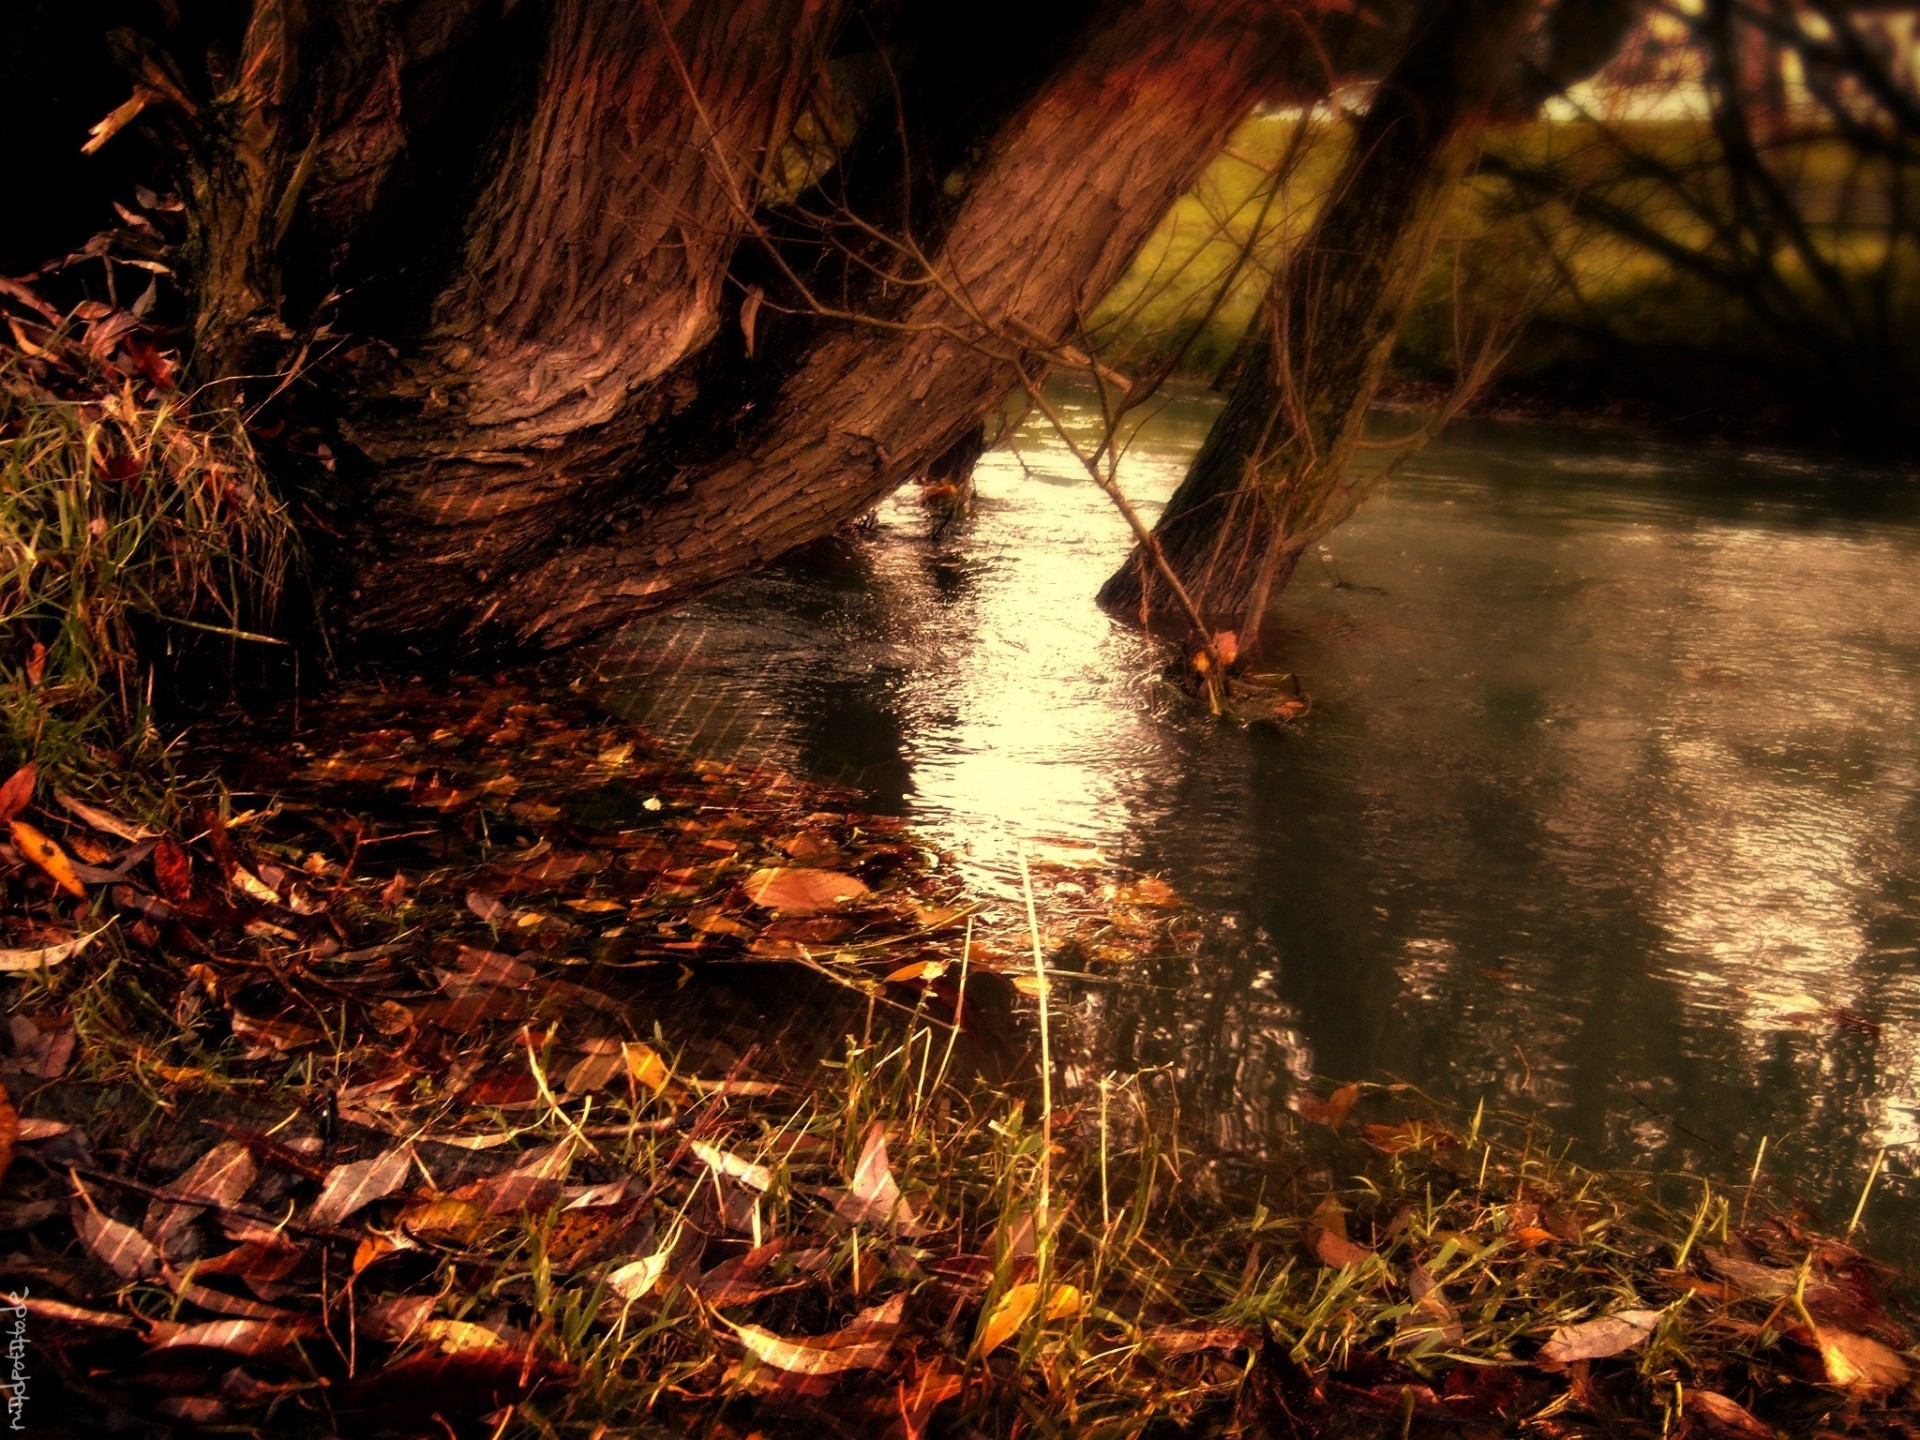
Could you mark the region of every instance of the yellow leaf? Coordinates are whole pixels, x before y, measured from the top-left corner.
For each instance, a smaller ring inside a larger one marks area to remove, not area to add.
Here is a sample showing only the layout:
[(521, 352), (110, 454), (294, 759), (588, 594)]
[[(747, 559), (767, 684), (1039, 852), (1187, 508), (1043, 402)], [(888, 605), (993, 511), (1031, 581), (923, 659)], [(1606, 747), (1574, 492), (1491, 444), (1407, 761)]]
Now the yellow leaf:
[(671, 1077), (671, 1072), (660, 1056), (649, 1046), (641, 1042), (622, 1042), (621, 1054), (628, 1074), (637, 1086), (656, 1093), (665, 1087)]
[(931, 981), (939, 978), (945, 974), (948, 968), (948, 961), (926, 961), (907, 965), (898, 969), (884, 977), (884, 983), (905, 983)]
[[(1040, 1285), (1030, 1282), (1011, 1287), (1001, 1298), (982, 1326), (973, 1350), (974, 1359), (983, 1358), (1012, 1336), (1024, 1323), (1040, 1302)], [(1051, 1320), (1064, 1318), (1078, 1313), (1082, 1304), (1081, 1294), (1076, 1287), (1064, 1283), (1052, 1286), (1043, 1319)]]
[(9, 824), (10, 833), (16, 846), (24, 857), (48, 875), (60, 889), (77, 898), (85, 899), (86, 893), (76, 875), (71, 861), (58, 844), (24, 821), (15, 818)]

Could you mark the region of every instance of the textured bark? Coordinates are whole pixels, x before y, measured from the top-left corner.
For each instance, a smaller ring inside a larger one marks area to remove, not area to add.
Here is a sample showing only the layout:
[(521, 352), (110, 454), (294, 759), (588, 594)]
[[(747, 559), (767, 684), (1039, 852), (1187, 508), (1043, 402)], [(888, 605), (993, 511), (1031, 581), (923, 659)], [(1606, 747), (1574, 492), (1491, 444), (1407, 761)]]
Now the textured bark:
[(545, 53), (527, 117), (489, 162), (492, 176), (467, 223), (463, 262), (435, 306), (428, 336), (360, 379), (361, 400), (346, 427), (376, 477), (362, 509), (358, 625), (379, 630), (442, 629), (504, 563), (554, 544), (617, 478), (619, 467), (661, 414), (687, 397), (661, 381), (711, 336), (718, 322), (723, 280), (755, 199), (768, 150), (785, 134), (830, 36), (838, 0), (749, 0), (717, 6), (698, 0), (553, 0)]
[[(1349, 469), (1366, 414), (1457, 187), (1474, 155), (1538, 0), (1443, 0), (1375, 91), (1330, 199), (1301, 250), (1277, 279), (1267, 307), (1267, 326), (1205, 443), (1154, 531), (1174, 570), (1206, 616), (1252, 635), (1269, 599), (1280, 592), (1306, 546), (1352, 512), (1360, 497)], [(1103, 604), (1146, 621), (1172, 607), (1139, 548), (1100, 593)]]
[(925, 468), (981, 422), (1019, 382), (1022, 349), (1064, 337), (1112, 284), (1163, 213), (1265, 91), (1298, 32), (1298, 18), (1258, 0), (1154, 0), (1102, 18), (1077, 52), (1004, 129), (984, 157), (930, 269), (935, 282), (914, 287), (883, 329), (852, 322), (829, 331), (812, 347), (737, 445), (618, 515), (608, 535), (503, 580), (476, 618), (524, 643), (563, 645), (688, 598), (837, 527)]

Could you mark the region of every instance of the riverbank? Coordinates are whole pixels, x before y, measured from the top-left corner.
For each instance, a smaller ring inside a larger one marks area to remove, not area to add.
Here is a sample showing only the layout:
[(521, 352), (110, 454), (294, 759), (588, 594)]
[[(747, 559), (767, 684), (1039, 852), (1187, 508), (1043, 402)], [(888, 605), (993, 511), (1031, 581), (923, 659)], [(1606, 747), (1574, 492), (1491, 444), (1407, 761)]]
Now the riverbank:
[(1765, 1180), (1667, 1212), (1636, 1185), (1571, 1166), (1544, 1132), (1378, 1087), (1295, 1095), (1293, 1119), (1257, 1150), (1208, 1147), (1155, 1075), (1101, 1080), (1078, 1063), (1060, 1023), (1073, 970), (1122, 967), (1187, 943), (1179, 898), (1154, 878), (1111, 869), (1031, 868), (1034, 908), (978, 898), (898, 820), (863, 813), (860, 798), (762, 768), (699, 762), (553, 691), (477, 680), (345, 695), (203, 737), (186, 766), (224, 779), (171, 834), (14, 782), (4, 898), (13, 1044), (3, 1078), (21, 1121), (4, 1190), (9, 1293), (24, 1293), (34, 1426), (101, 1419), (305, 1433), (599, 1434), (607, 1424), (677, 1433), (1421, 1434), (1907, 1433), (1910, 1341), (1878, 1266), (1777, 1207)]

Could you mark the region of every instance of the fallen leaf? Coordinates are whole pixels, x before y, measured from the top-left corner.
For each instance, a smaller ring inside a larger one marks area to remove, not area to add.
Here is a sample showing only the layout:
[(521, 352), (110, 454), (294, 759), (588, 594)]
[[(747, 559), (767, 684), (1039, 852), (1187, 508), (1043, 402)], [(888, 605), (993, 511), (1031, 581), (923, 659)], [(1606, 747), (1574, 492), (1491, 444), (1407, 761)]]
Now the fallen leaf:
[(59, 790), (54, 790), (54, 798), (56, 803), (95, 830), (135, 844), (158, 838), (158, 831), (124, 821), (104, 810), (77, 799)]
[(145, 1216), (143, 1230), (163, 1249), (171, 1238), (205, 1211), (204, 1206), (191, 1204), (186, 1196), (230, 1206), (241, 1200), (256, 1178), (257, 1165), (250, 1151), (241, 1143), (229, 1140), (217, 1143), (173, 1182), (169, 1189), (182, 1199), (153, 1201)]
[[(1038, 1283), (1028, 1282), (1009, 1287), (984, 1321), (973, 1348), (973, 1359), (982, 1359), (1012, 1336), (1039, 1305), (1041, 1288)], [(1050, 1289), (1043, 1318), (1047, 1320), (1061, 1319), (1078, 1313), (1083, 1301), (1077, 1287), (1058, 1283)]]
[(1798, 1275), (1794, 1270), (1757, 1263), (1707, 1249), (1705, 1257), (1714, 1270), (1741, 1292), (1759, 1298), (1779, 1298), (1794, 1292), (1798, 1283)]
[(313, 1330), (307, 1325), (252, 1319), (224, 1319), (216, 1321), (187, 1325), (170, 1322), (156, 1322), (153, 1328), (153, 1348), (160, 1351), (176, 1349), (212, 1349), (256, 1359), (271, 1358), (289, 1353)]
[(652, 1291), (664, 1274), (671, 1252), (671, 1245), (667, 1245), (652, 1255), (620, 1266), (608, 1274), (607, 1283), (610, 1289), (624, 1300), (633, 1301)]
[(862, 900), (869, 892), (867, 885), (856, 877), (837, 872), (806, 867), (766, 867), (755, 871), (746, 879), (745, 888), (749, 901), (760, 907), (798, 916), (818, 914), (836, 909), (844, 902)]
[(17, 1143), (35, 1143), (69, 1133), (73, 1128), (70, 1123), (41, 1118), (23, 1117), (18, 1123)]
[(4, 1086), (0, 1084), (0, 1180), (4, 1177), (11, 1164), (16, 1140), (19, 1136), (21, 1127), (17, 1112)]
[(94, 1310), (27, 1293), (0, 1292), (0, 1303), (6, 1307), (23, 1309), (29, 1314), (52, 1320), (104, 1329), (129, 1330), (140, 1328), (142, 1322), (123, 1314)]
[(134, 1280), (157, 1273), (163, 1264), (158, 1250), (140, 1231), (100, 1212), (88, 1190), (76, 1179), (72, 1218), (77, 1232), (93, 1253), (123, 1279)]
[(1332, 1269), (1360, 1265), (1375, 1257), (1374, 1251), (1326, 1228), (1315, 1227), (1309, 1232), (1310, 1243), (1316, 1257), (1322, 1264)]
[(108, 926), (103, 925), (89, 933), (60, 943), (34, 948), (0, 949), (0, 973), (30, 971), (50, 967), (80, 955)]
[(306, 1217), (309, 1223), (317, 1225), (335, 1225), (366, 1206), (394, 1193), (405, 1183), (413, 1164), (412, 1150), (405, 1145), (376, 1157), (337, 1166), (328, 1174)]
[(1601, 1359), (1619, 1355), (1644, 1343), (1654, 1331), (1663, 1312), (1654, 1310), (1624, 1310), (1611, 1315), (1556, 1329), (1541, 1350), (1539, 1358), (1551, 1365), (1560, 1366), (1583, 1360)]
[(671, 1077), (671, 1072), (663, 1060), (652, 1048), (641, 1042), (621, 1042), (621, 1056), (627, 1072), (637, 1086), (656, 1093), (666, 1085)]
[(1905, 1384), (1911, 1376), (1911, 1367), (1903, 1356), (1885, 1344), (1866, 1336), (1822, 1326), (1814, 1333), (1828, 1381), (1847, 1389), (1868, 1394), (1889, 1392)]
[(925, 1234), (913, 1207), (900, 1190), (889, 1168), (885, 1124), (877, 1119), (868, 1128), (849, 1188), (836, 1200), (835, 1213), (850, 1224), (871, 1224), (885, 1226), (897, 1235), (910, 1236)]
[(716, 1172), (734, 1179), (755, 1190), (766, 1191), (772, 1186), (772, 1173), (766, 1166), (751, 1162), (706, 1142), (693, 1141), (690, 1147), (696, 1156)]
[(1305, 1093), (1296, 1097), (1292, 1108), (1305, 1120), (1331, 1128), (1336, 1128), (1345, 1121), (1349, 1112), (1361, 1093), (1359, 1085), (1349, 1084), (1340, 1087), (1324, 1100)]
[(884, 983), (901, 983), (924, 982), (938, 979), (945, 975), (950, 965), (945, 961), (925, 961), (904, 966), (884, 976)]
[(61, 890), (76, 898), (85, 899), (86, 892), (75, 873), (72, 862), (58, 844), (24, 821), (17, 818), (9, 822), (9, 829), (15, 845), (23, 856), (49, 876)]
[(10, 822), (22, 812), (31, 801), (35, 785), (36, 769), (32, 762), (28, 762), (15, 771), (4, 783), (0, 783), (0, 823)]
[(787, 1340), (758, 1326), (727, 1323), (735, 1331), (748, 1353), (761, 1363), (792, 1374), (815, 1376), (838, 1374), (854, 1370), (872, 1370), (886, 1363), (895, 1343), (892, 1334), (877, 1334), (872, 1328), (849, 1329), (828, 1336)]
[(1775, 1432), (1737, 1402), (1717, 1392), (1688, 1387), (1683, 1393), (1683, 1409), (1688, 1417), (1700, 1423), (1707, 1432), (1724, 1440), (1774, 1440)]
[(1240, 1326), (1206, 1326), (1191, 1328), (1170, 1325), (1155, 1327), (1145, 1332), (1143, 1339), (1169, 1357), (1211, 1352), (1234, 1352), (1251, 1350), (1259, 1346), (1261, 1338), (1258, 1332)]

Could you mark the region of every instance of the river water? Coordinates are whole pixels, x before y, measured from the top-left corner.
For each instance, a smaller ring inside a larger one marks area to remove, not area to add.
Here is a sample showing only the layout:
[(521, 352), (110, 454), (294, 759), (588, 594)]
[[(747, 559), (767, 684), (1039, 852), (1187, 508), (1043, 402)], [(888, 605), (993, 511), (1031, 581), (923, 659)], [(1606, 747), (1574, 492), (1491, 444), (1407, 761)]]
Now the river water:
[[(1542, 1113), (1580, 1160), (1743, 1181), (1764, 1136), (1768, 1170), (1843, 1223), (1880, 1149), (1887, 1165), (1866, 1216), (1873, 1247), (1895, 1259), (1920, 1260), (1920, 589), (1920, 486), (1822, 463), (1511, 423), (1462, 423), (1420, 455), (1300, 570), (1280, 609), (1272, 653), (1312, 694), (1311, 715), (1286, 730), (1216, 727), (1163, 693), (1150, 650), (1093, 606), (1094, 589), (1128, 549), (1126, 528), (1044, 422), (981, 462), (974, 515), (938, 538), (915, 497), (890, 501), (864, 537), (826, 545), (709, 600), (631, 630), (599, 660), (612, 705), (703, 754), (752, 754), (820, 779), (862, 786), (962, 859), (987, 891), (1013, 885), (1015, 839), (1086, 848), (1164, 875), (1207, 916), (1204, 954), (1189, 970), (1094, 988), (1080, 1003), (1094, 1063), (1117, 1072), (1168, 1064), (1225, 1142), (1271, 1125), (1294, 1087), (1317, 1078), (1409, 1081), (1444, 1097)], [(1218, 401), (1190, 393), (1167, 400), (1133, 435), (1122, 479), (1150, 517), (1203, 437)], [(1096, 425), (1086, 396), (1062, 395), (1065, 420), (1083, 439)]]

